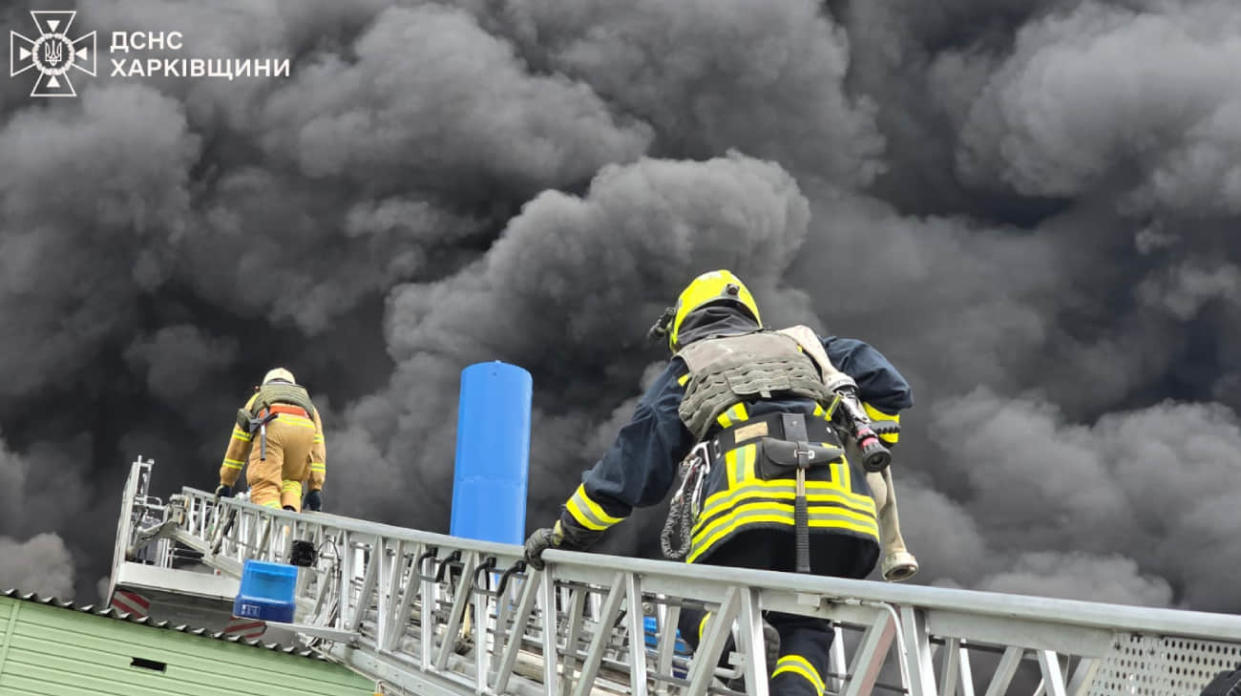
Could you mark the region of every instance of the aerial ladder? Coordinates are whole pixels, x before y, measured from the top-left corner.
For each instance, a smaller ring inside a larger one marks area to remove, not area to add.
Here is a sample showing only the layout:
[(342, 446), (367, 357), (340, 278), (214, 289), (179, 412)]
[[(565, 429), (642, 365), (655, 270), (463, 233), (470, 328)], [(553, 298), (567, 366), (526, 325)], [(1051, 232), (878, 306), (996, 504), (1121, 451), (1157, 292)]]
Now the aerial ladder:
[[(773, 610), (828, 619), (835, 633), (823, 693), (837, 695), (894, 694), (959, 696), (1197, 695), (1216, 674), (1241, 664), (1241, 617), (1237, 616), (719, 567), (550, 550), (542, 572), (524, 567), (519, 546), (483, 542), (322, 513), (276, 510), (186, 487), (165, 502), (148, 494), (153, 462), (138, 457), (125, 484), (111, 589), (182, 594), (174, 574), (188, 565), (201, 565), (188, 591), (223, 594), (212, 582), (237, 582), (246, 559), (288, 563), (296, 547), (314, 550), (297, 577), (295, 621), (268, 627), (374, 681), (378, 694), (654, 695), (768, 694), (761, 613)], [(688, 607), (711, 610), (698, 651), (691, 656), (678, 647), (675, 629), (679, 612)]]

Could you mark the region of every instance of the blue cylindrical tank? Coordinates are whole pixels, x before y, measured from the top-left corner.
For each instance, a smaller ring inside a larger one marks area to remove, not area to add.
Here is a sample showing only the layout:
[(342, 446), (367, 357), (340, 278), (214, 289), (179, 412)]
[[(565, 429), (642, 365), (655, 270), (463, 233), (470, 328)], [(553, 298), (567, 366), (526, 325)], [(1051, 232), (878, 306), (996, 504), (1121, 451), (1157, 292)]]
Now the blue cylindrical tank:
[(457, 428), (457, 440), (450, 532), (453, 536), (520, 545), (524, 540), (531, 420), (532, 378), (528, 371), (513, 365), (494, 361), (471, 365), (462, 371)]

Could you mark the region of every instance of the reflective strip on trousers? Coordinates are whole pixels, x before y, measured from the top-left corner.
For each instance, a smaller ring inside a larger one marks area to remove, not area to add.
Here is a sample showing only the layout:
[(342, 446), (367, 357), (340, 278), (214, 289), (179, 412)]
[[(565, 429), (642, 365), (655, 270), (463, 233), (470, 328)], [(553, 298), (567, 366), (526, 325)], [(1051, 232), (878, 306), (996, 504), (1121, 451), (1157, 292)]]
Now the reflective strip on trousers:
[(807, 659), (799, 655), (792, 654), (780, 657), (772, 674), (772, 679), (784, 673), (791, 673), (799, 675), (809, 681), (818, 694), (823, 694), (825, 690), (825, 684), (818, 671)]

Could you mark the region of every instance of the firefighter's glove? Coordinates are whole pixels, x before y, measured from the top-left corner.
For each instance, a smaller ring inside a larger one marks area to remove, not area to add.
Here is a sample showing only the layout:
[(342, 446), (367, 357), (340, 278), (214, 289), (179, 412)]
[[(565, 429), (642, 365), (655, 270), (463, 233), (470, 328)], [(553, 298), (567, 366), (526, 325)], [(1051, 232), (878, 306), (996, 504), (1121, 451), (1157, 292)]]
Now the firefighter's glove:
[(217, 502), (221, 498), (229, 498), (233, 496), (233, 491), (231, 487), (224, 484), (219, 484), (215, 490), (215, 498)]
[(558, 520), (553, 528), (540, 528), (532, 533), (525, 543), (524, 560), (529, 567), (538, 570), (544, 570), (545, 564), (542, 559), (543, 552), (550, 548), (560, 548), (564, 541), (564, 536), (561, 525)]
[(306, 495), (305, 502), (305, 507), (312, 511), (321, 511), (322, 507), (322, 495), (321, 490), (312, 490)]
[(593, 545), (602, 535), (602, 531), (591, 531), (572, 523), (566, 523), (563, 519), (557, 521), (553, 528), (536, 530), (526, 542), (525, 560), (530, 567), (540, 571), (544, 566), (540, 556), (548, 547), (571, 551), (584, 551)]

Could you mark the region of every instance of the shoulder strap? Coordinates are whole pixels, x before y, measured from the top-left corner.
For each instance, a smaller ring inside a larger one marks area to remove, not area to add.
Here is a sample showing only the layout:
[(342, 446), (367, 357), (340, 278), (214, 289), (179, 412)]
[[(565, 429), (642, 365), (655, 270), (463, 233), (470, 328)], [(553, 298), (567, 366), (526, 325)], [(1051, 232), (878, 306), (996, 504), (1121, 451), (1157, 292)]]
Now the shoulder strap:
[(781, 329), (777, 332), (795, 340), (805, 353), (809, 357), (814, 361), (825, 381), (828, 382), (831, 373), (837, 372), (816, 333), (804, 324)]

